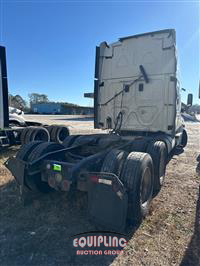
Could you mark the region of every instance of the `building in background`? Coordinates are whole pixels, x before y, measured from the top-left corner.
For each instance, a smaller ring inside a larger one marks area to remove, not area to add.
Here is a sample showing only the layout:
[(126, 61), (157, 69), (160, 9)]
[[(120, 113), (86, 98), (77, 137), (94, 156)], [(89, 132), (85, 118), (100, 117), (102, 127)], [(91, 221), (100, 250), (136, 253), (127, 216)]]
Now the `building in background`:
[(47, 114), (60, 114), (61, 112), (61, 104), (59, 103), (47, 102), (49, 103), (37, 103), (31, 104), (31, 111), (32, 113)]
[(75, 104), (62, 103), (48, 102), (46, 103), (37, 103), (31, 104), (31, 113), (40, 114), (58, 114), (77, 115), (92, 115), (94, 114), (94, 110), (93, 107), (89, 107), (74, 105)]

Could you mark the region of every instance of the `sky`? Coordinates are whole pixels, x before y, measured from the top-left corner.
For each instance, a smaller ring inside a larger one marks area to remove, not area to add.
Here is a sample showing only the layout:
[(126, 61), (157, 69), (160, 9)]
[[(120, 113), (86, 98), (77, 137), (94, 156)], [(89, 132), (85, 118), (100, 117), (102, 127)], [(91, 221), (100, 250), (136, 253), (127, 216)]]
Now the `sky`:
[(0, 45), (6, 46), (9, 89), (11, 94), (19, 94), (28, 101), (28, 94), (34, 92), (47, 94), (50, 100), (68, 102), (84, 105), (92, 105), (92, 100), (83, 97), (84, 92), (93, 92), (95, 57), (95, 47), (103, 41), (114, 42), (120, 37), (169, 28), (176, 28), (177, 44), (181, 77), (181, 86), (185, 88), (187, 92), (182, 92), (182, 100), (186, 103), (187, 93), (194, 93), (194, 103), (200, 103), (197, 92), (200, 75), (200, 1), (165, 1), (143, 1), (119, 0), (105, 1), (101, 0), (91, 1), (44, 1), (28, 1), (0, 0)]

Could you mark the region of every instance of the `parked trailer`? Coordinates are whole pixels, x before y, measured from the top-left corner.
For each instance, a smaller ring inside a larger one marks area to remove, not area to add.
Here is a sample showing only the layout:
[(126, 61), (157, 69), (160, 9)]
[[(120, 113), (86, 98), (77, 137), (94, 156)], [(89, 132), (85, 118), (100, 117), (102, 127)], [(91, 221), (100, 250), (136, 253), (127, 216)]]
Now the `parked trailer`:
[(6, 58), (6, 54), (5, 47), (0, 46), (0, 149), (3, 148), (14, 145), (28, 143), (35, 140), (52, 141), (59, 142), (57, 143), (62, 143), (65, 138), (69, 135), (69, 131), (67, 127), (63, 126), (53, 125), (49, 126), (38, 122), (32, 121), (26, 121), (23, 116), (21, 111), (17, 109), (8, 106), (8, 86), (7, 75)]
[(117, 42), (109, 44), (103, 42), (96, 49), (96, 57), (94, 89), (95, 128), (110, 129), (110, 134), (76, 135), (68, 136), (62, 144), (47, 142), (32, 142), (22, 147), (15, 157), (9, 159), (6, 163), (7, 167), (15, 177), (21, 188), (25, 187), (30, 191), (37, 191), (48, 193), (55, 190), (62, 191), (68, 191), (74, 188), (88, 193), (88, 209), (90, 217), (97, 225), (102, 225), (113, 230), (122, 230), (128, 222), (133, 223), (141, 221), (148, 213), (150, 203), (153, 197), (160, 189), (164, 182), (166, 165), (172, 151), (178, 146), (184, 148), (187, 143), (187, 136), (181, 116), (180, 86), (177, 77), (177, 61), (175, 49), (175, 30), (169, 29), (121, 38)]

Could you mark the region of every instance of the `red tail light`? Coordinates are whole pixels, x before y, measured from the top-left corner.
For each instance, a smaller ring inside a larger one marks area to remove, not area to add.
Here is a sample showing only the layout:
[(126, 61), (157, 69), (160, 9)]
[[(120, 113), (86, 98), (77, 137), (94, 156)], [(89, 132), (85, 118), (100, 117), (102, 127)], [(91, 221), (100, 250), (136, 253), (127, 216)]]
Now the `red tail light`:
[(91, 176), (90, 177), (91, 182), (96, 183), (100, 182), (99, 181), (99, 176), (93, 175)]
[(70, 186), (70, 182), (68, 180), (64, 180), (62, 183), (62, 189), (65, 191), (69, 191)]

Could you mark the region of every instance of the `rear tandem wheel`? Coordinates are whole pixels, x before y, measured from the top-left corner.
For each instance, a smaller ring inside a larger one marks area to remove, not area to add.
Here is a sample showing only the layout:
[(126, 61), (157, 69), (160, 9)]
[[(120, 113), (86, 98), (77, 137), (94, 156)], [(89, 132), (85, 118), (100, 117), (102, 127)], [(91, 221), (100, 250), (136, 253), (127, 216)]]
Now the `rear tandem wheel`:
[(127, 220), (132, 224), (138, 223), (148, 214), (150, 203), (152, 199), (153, 191), (153, 163), (151, 158), (149, 154), (140, 152), (131, 152), (128, 156), (125, 162), (121, 175), (121, 179), (127, 190), (128, 196), (128, 205)]
[[(64, 148), (61, 144), (50, 142), (43, 142), (35, 147), (31, 152), (28, 157), (27, 161), (30, 162), (31, 162), (46, 154), (47, 153), (59, 150)], [(39, 191), (43, 193), (47, 193), (53, 191), (53, 189), (49, 186), (47, 182), (42, 181), (41, 177), (41, 173), (39, 171), (39, 173), (32, 175), (28, 175), (25, 177), (25, 181), (29, 188), (34, 191)]]
[(164, 183), (165, 177), (166, 168), (167, 160), (167, 149), (166, 144), (162, 141), (153, 141), (148, 144), (147, 151), (146, 151), (151, 157), (153, 161), (154, 173), (154, 195), (160, 190)]

